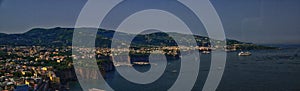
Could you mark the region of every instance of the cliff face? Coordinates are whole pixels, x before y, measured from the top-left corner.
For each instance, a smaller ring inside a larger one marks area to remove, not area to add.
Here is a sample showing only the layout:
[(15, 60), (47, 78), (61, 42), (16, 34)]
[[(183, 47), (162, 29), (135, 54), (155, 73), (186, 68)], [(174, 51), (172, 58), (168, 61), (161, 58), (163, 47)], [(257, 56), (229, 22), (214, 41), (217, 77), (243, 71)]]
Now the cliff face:
[[(103, 63), (99, 69), (100, 70), (95, 69), (91, 69), (82, 67), (81, 68), (77, 67), (76, 69), (70, 68), (72, 69), (59, 70), (54, 73), (63, 81), (60, 82), (69, 81), (73, 81), (77, 80), (77, 76), (78, 76), (84, 79), (100, 79), (100, 75), (98, 74), (101, 74), (105, 79), (106, 75), (106, 72), (113, 71), (114, 71), (114, 67), (112, 63), (111, 64), (109, 63)], [(75, 71), (79, 73), (76, 74)]]

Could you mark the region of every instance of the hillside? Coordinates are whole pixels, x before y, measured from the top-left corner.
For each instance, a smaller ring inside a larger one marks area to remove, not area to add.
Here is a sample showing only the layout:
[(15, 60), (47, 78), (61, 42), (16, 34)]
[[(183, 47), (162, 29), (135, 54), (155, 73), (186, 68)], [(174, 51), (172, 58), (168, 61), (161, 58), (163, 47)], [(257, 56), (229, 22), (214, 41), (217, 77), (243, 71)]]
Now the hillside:
[[(24, 46), (30, 46), (34, 45), (47, 46), (70, 46), (72, 45), (72, 41), (73, 33), (74, 28), (63, 28), (58, 27), (49, 29), (39, 28), (35, 28), (25, 33), (21, 34), (6, 34), (0, 33), (0, 45), (5, 45)], [(121, 36), (122, 39), (117, 40), (117, 42), (125, 42), (121, 40), (123, 40), (130, 36), (136, 36), (133, 40), (131, 44), (133, 46), (150, 46), (148, 45), (155, 46), (170, 46), (177, 45), (175, 41), (174, 41), (172, 37), (168, 36), (168, 34), (162, 32), (158, 32), (149, 34), (145, 34), (137, 35), (118, 32), (119, 36)], [(111, 41), (112, 38), (115, 33), (116, 32), (112, 30), (98, 29), (96, 41), (96, 46), (99, 47), (110, 47)], [(205, 46), (209, 45), (209, 38), (201, 36), (194, 35), (196, 41), (199, 46)], [(173, 34), (182, 38), (178, 41), (187, 41), (186, 37), (184, 37), (189, 35), (177, 33), (173, 33)], [(245, 43), (234, 40), (227, 40), (227, 44), (229, 45), (236, 44), (245, 44)]]

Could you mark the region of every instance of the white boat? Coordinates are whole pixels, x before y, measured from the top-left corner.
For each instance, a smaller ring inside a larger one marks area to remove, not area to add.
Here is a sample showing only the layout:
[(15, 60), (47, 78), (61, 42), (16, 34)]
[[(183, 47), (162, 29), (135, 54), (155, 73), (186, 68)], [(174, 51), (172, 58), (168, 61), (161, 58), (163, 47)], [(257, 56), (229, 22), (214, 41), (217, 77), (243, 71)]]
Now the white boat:
[(247, 51), (248, 52), (242, 52), (244, 51), (241, 52), (237, 55), (242, 56), (250, 56), (251, 54), (251, 53)]
[(116, 67), (127, 66), (132, 66), (132, 64), (124, 63), (114, 63), (115, 68)]
[(206, 54), (210, 54), (210, 51), (204, 51), (201, 53)]
[(114, 64), (115, 68), (116, 67), (122, 66), (119, 64)]
[(150, 63), (148, 62), (133, 62), (133, 65), (150, 65)]

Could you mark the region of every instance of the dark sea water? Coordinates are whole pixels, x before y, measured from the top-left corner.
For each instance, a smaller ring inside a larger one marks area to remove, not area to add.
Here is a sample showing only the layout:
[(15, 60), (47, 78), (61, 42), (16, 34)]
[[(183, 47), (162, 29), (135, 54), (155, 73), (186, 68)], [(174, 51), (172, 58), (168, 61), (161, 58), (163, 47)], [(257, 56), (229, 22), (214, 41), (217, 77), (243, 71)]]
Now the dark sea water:
[[(237, 56), (238, 52), (228, 52), (226, 65), (223, 77), (216, 91), (300, 91), (300, 48), (290, 48), (288, 49), (261, 50), (257, 50), (249, 51), (253, 54), (250, 56)], [(179, 69), (180, 69), (180, 60), (169, 60), (167, 68), (161, 78), (153, 83), (144, 85), (138, 84), (133, 83), (128, 81), (121, 76), (116, 71), (108, 73), (106, 81), (114, 90), (119, 91), (164, 91), (171, 87), (177, 78)], [(211, 55), (207, 54), (201, 54), (201, 61), (199, 75), (196, 83), (193, 89), (195, 91), (201, 91), (207, 77), (209, 71)], [(71, 91), (80, 91), (81, 89), (79, 83), (71, 83)], [(134, 68), (142, 72), (146, 71), (151, 67), (147, 66), (137, 66)]]

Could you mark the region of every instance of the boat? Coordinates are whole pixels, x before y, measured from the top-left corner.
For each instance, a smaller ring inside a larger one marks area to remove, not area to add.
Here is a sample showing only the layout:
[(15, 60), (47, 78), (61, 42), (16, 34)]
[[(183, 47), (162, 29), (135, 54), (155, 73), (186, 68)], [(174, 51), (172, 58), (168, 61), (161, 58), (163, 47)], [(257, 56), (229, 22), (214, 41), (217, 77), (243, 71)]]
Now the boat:
[(124, 63), (114, 63), (115, 68), (116, 67), (127, 66), (132, 66), (132, 64)]
[(244, 51), (241, 52), (237, 55), (242, 56), (250, 56), (251, 54), (251, 53), (247, 51), (248, 52), (242, 52)]
[(116, 67), (122, 66), (119, 64), (114, 64), (115, 68)]
[(172, 73), (177, 73), (179, 71), (175, 70), (172, 70)]
[(150, 65), (150, 63), (148, 62), (133, 62), (133, 65), (141, 65), (139, 66), (146, 65)]
[(201, 53), (206, 54), (210, 54), (210, 51), (204, 51)]

